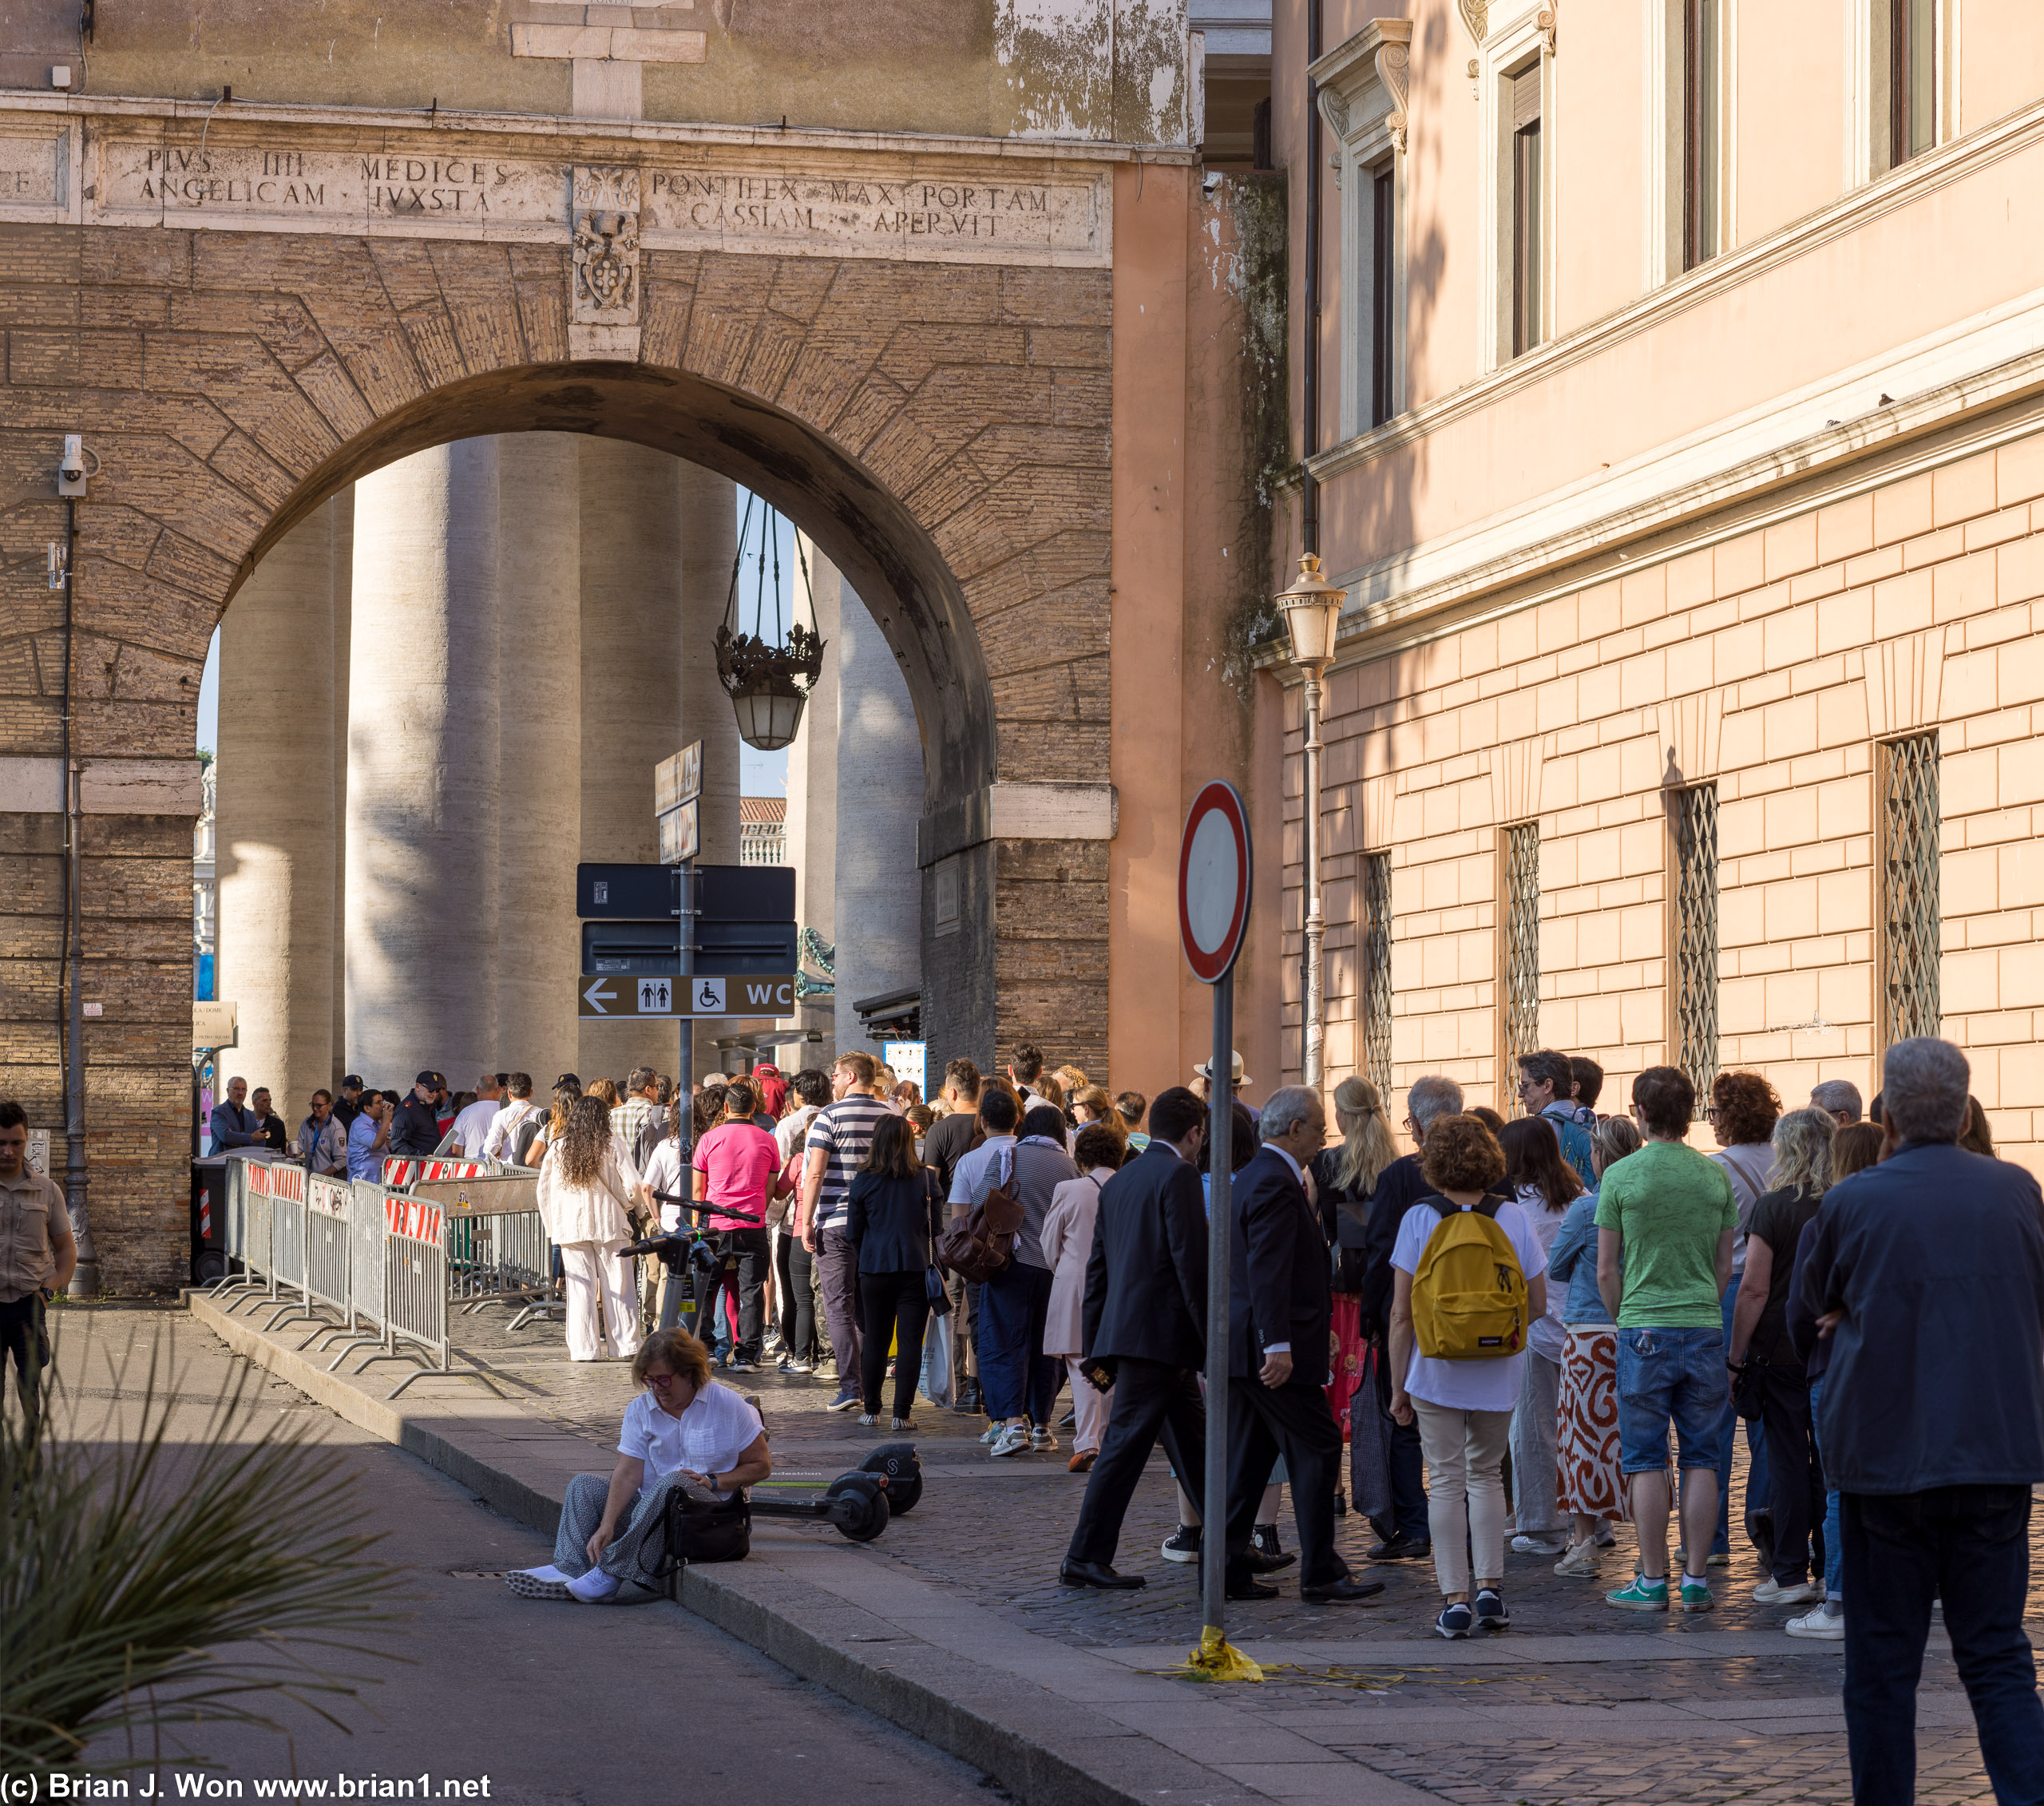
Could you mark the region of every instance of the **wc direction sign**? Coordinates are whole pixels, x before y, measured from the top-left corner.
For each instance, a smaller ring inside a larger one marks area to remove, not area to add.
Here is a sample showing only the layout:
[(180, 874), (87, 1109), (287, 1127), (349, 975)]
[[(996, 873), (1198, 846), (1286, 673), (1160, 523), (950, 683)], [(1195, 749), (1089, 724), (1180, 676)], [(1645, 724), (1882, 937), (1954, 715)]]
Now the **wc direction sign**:
[(1232, 968), (1246, 928), (1250, 903), (1253, 869), (1250, 838), (1242, 799), (1232, 784), (1216, 780), (1202, 787), (1187, 816), (1181, 850), (1178, 895), (1182, 943), (1189, 964), (1201, 981), (1218, 984)]
[(579, 981), (578, 1016), (580, 1020), (640, 1020), (691, 1017), (785, 1017), (795, 1013), (794, 975), (757, 976), (612, 975), (598, 976), (584, 974)]

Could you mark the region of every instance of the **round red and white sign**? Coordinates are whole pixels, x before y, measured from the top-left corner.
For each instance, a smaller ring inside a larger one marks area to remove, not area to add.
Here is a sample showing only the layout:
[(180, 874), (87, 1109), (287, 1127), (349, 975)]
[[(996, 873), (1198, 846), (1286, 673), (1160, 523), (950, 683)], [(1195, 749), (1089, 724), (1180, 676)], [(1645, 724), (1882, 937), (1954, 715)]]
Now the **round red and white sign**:
[(1188, 962), (1201, 980), (1213, 984), (1226, 975), (1235, 960), (1247, 923), (1252, 885), (1251, 842), (1242, 799), (1232, 785), (1218, 780), (1203, 786), (1186, 818), (1181, 850), (1178, 897), (1182, 941)]

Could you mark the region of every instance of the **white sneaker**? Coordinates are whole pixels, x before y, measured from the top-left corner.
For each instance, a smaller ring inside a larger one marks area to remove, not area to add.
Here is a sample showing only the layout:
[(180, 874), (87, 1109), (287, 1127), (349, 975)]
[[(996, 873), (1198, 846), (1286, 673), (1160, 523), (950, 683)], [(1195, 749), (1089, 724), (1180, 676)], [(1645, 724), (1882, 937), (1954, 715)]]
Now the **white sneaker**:
[(1519, 1535), (1512, 1539), (1511, 1546), (1516, 1552), (1539, 1555), (1560, 1555), (1568, 1547), (1567, 1539), (1559, 1539), (1546, 1535)]
[(1030, 1435), (1026, 1427), (1004, 1426), (992, 1446), (990, 1452), (994, 1458), (1003, 1458), (1028, 1452), (1031, 1446)]
[(978, 1439), (983, 1445), (992, 1445), (999, 1440), (1007, 1428), (1005, 1424), (997, 1422), (992, 1424)]
[(1608, 1548), (1614, 1546), (1618, 1539), (1615, 1523), (1610, 1520), (1599, 1520), (1599, 1527), (1593, 1539), (1598, 1548)]
[(1050, 1429), (1039, 1427), (1034, 1430), (1031, 1437), (1031, 1446), (1033, 1452), (1055, 1452), (1059, 1445), (1056, 1437)]
[(1823, 1598), (1823, 1588), (1820, 1582), (1808, 1581), (1788, 1587), (1782, 1587), (1770, 1576), (1755, 1587), (1752, 1595), (1756, 1602), (1777, 1605), (1798, 1604)]
[(583, 1575), (568, 1582), (568, 1590), (575, 1598), (584, 1602), (600, 1602), (609, 1598), (619, 1590), (621, 1583), (617, 1578), (598, 1568), (592, 1568)]
[(1552, 1570), (1557, 1575), (1593, 1578), (1598, 1574), (1597, 1547), (1593, 1539), (1571, 1545)]
[(1842, 1641), (1844, 1635), (1844, 1616), (1842, 1609), (1835, 1610), (1832, 1608), (1840, 1602), (1827, 1601), (1809, 1613), (1788, 1619), (1784, 1629), (1789, 1636), (1812, 1640)]

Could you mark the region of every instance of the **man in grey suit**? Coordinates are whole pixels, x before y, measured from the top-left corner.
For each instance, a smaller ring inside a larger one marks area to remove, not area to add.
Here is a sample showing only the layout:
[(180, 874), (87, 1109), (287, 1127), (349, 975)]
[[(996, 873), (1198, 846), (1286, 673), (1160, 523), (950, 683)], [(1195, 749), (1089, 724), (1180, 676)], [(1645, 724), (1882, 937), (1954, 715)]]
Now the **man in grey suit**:
[(1195, 1486), (1205, 1463), (1203, 1407), (1196, 1379), (1205, 1357), (1207, 1220), (1195, 1163), (1205, 1135), (1206, 1106), (1184, 1087), (1160, 1094), (1151, 1107), (1151, 1143), (1101, 1190), (1082, 1317), (1087, 1360), (1110, 1362), (1115, 1370), (1112, 1412), (1060, 1577), (1064, 1585), (1112, 1589), (1140, 1588), (1144, 1577), (1118, 1574), (1112, 1565), (1123, 1517), (1152, 1449), (1160, 1435), (1176, 1471)]

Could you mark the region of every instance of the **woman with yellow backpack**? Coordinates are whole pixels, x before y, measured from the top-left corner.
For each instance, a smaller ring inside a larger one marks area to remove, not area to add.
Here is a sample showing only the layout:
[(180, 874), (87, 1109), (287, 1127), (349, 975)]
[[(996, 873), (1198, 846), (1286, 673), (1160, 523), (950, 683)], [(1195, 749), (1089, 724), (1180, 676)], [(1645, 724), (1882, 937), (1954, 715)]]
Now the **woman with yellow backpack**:
[(1494, 1134), (1472, 1115), (1444, 1117), (1429, 1129), (1421, 1154), (1422, 1174), (1436, 1194), (1410, 1206), (1400, 1226), (1392, 1256), (1395, 1285), (1390, 1328), (1392, 1415), (1400, 1422), (1417, 1420), (1428, 1470), (1430, 1524), (1436, 1570), (1444, 1602), (1435, 1628), (1445, 1638), (1465, 1638), (1473, 1628), (1503, 1631), (1511, 1622), (1502, 1595), (1505, 1508), (1502, 1468), (1511, 1414), (1518, 1400), (1531, 1324), (1545, 1313), (1545, 1254), (1520, 1205), (1499, 1193), (1506, 1160)]

